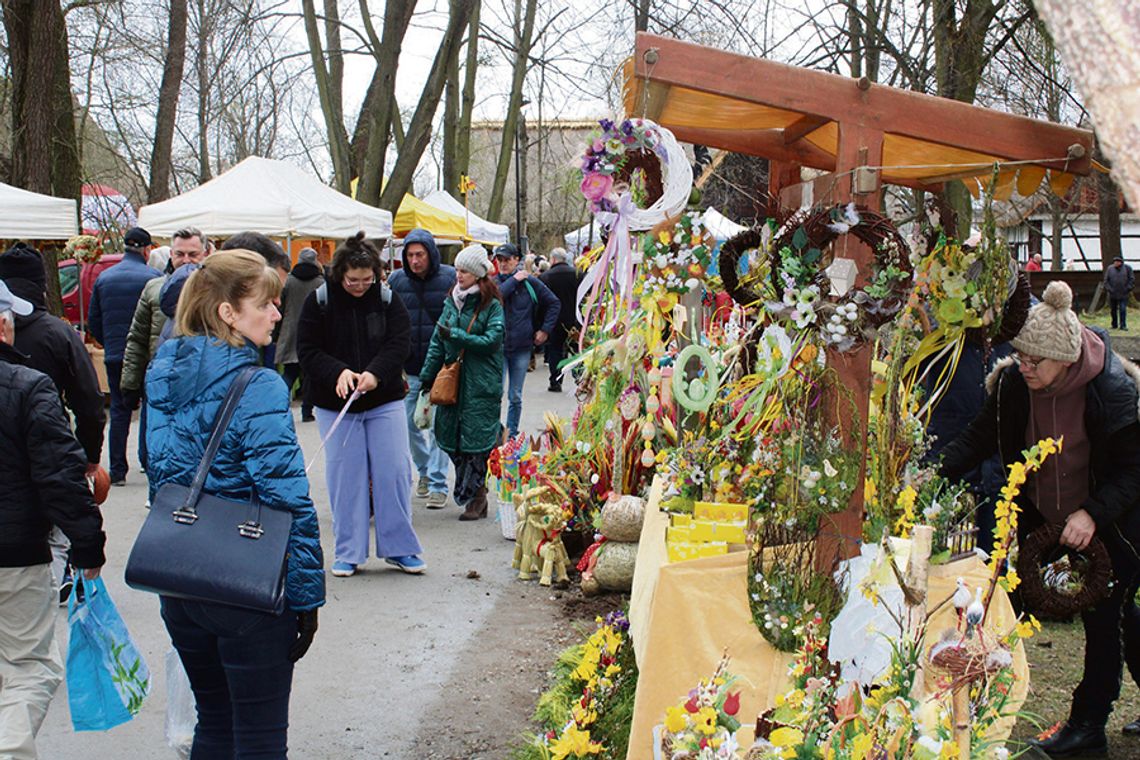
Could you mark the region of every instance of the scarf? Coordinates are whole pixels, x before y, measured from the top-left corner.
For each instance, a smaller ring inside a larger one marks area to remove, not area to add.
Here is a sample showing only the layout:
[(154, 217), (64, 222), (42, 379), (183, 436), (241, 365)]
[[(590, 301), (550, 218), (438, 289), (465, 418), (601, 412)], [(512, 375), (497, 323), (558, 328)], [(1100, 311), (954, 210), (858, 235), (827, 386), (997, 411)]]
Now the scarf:
[(480, 291), (478, 281), (470, 287), (466, 289), (461, 289), (457, 284), (452, 292), (452, 298), (457, 308), (461, 313), (467, 297)]
[(1051, 388), (1030, 392), (1030, 418), (1025, 441), (1030, 447), (1043, 437), (1064, 438), (1063, 450), (1047, 459), (1033, 478), (1032, 485), (1033, 500), (1042, 516), (1049, 522), (1062, 523), (1068, 515), (1080, 509), (1089, 496), (1091, 442), (1088, 437), (1085, 421), (1087, 385), (1104, 370), (1106, 347), (1100, 338), (1086, 327), (1082, 329), (1082, 348), (1080, 356), (1060, 381)]

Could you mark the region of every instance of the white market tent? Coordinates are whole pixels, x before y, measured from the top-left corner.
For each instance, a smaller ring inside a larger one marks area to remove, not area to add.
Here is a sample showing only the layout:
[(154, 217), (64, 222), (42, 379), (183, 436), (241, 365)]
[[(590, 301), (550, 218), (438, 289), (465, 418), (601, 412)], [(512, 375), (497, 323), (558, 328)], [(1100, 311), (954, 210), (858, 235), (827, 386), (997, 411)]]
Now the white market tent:
[(426, 203), (438, 209), (467, 219), (467, 236), (479, 242), (497, 244), (509, 242), (510, 229), (507, 225), (491, 222), (467, 211), (464, 205), (444, 190), (434, 190), (426, 195), (422, 200)]
[(43, 195), (5, 184), (0, 182), (0, 239), (45, 240), (65, 240), (76, 235), (78, 231), (78, 205), (76, 200)]
[(717, 241), (723, 242), (746, 230), (747, 228), (734, 222), (723, 215), (711, 206), (701, 215), (705, 228), (711, 232)]
[(595, 221), (591, 224), (589, 223), (578, 229), (564, 235), (565, 246), (570, 253), (575, 257), (582, 251), (583, 247), (588, 245), (592, 248), (602, 243), (601, 232), (602, 232), (601, 225)]
[(370, 238), (390, 236), (392, 229), (392, 213), (356, 201), (326, 185), (316, 177), (287, 162), (257, 157), (249, 157), (211, 181), (169, 200), (145, 206), (138, 212), (139, 225), (156, 237), (168, 237), (180, 228), (194, 225), (208, 235), (226, 236), (245, 231), (256, 231), (272, 237), (346, 238), (363, 229)]

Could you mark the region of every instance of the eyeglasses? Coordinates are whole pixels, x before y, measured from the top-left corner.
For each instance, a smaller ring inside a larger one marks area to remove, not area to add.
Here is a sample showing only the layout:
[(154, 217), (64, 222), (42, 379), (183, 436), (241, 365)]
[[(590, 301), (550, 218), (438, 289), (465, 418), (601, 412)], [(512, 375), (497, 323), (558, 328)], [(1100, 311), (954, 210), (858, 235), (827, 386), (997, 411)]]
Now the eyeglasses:
[(344, 282), (345, 286), (352, 288), (365, 288), (369, 287), (375, 283), (375, 277), (371, 277), (363, 279), (358, 279), (345, 277)]
[(1012, 355), (1015, 361), (1020, 365), (1026, 366), (1034, 370), (1038, 368), (1040, 364), (1047, 360), (1044, 358), (1030, 357), (1016, 353)]

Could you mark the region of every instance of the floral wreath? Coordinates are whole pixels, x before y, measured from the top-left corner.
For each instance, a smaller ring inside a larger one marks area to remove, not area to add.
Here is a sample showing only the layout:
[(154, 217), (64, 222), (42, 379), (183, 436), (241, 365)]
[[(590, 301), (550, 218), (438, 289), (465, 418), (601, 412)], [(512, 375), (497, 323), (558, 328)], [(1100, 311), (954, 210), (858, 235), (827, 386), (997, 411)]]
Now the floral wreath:
[(628, 190), (636, 207), (630, 215), (630, 229), (646, 230), (680, 212), (688, 201), (692, 186), (692, 168), (683, 151), (670, 131), (647, 119), (634, 118), (616, 122), (610, 119), (599, 119), (600, 130), (588, 145), (579, 162), (582, 175), (580, 190), (590, 204), (590, 209), (594, 214), (618, 212), (621, 195)]
[[(885, 216), (852, 203), (802, 211), (792, 216), (776, 233), (769, 250), (770, 278), (780, 301), (769, 301), (765, 307), (777, 318), (790, 321), (800, 330), (816, 327), (827, 345), (841, 351), (848, 351), (865, 341), (877, 328), (891, 320), (904, 306), (911, 290), (912, 271), (907, 246), (892, 222)], [(824, 249), (843, 234), (849, 234), (871, 247), (874, 253), (870, 283), (861, 289), (853, 287), (835, 300), (823, 298), (830, 291), (832, 280), (829, 270), (845, 259), (835, 255), (830, 266), (821, 269)]]
[(646, 310), (669, 314), (678, 301), (679, 297), (697, 288), (705, 278), (712, 261), (712, 236), (705, 228), (700, 214), (684, 214), (676, 223), (659, 230), (656, 235), (647, 235), (643, 243), (644, 265), (644, 278), (642, 286), (642, 305)]

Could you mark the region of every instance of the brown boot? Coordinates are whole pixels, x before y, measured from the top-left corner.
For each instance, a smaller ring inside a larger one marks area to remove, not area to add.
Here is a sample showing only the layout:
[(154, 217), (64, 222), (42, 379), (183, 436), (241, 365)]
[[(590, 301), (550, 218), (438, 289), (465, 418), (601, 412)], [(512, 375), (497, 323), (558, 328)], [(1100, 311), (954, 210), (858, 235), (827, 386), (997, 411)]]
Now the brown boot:
[(466, 507), (465, 511), (459, 516), (459, 521), (473, 521), (478, 519), (487, 517), (488, 511), (487, 489), (484, 485), (478, 491)]

